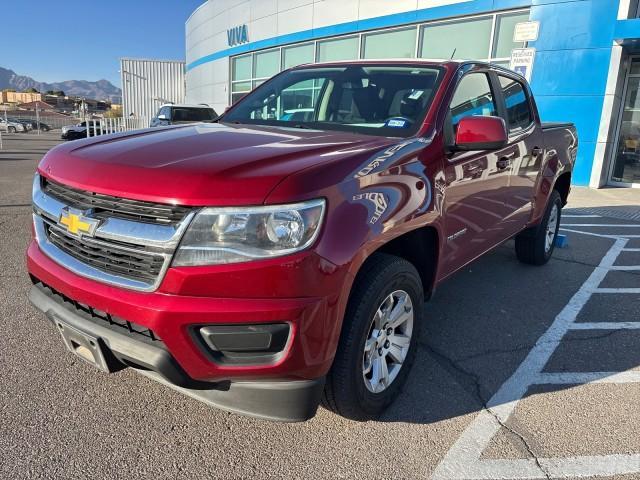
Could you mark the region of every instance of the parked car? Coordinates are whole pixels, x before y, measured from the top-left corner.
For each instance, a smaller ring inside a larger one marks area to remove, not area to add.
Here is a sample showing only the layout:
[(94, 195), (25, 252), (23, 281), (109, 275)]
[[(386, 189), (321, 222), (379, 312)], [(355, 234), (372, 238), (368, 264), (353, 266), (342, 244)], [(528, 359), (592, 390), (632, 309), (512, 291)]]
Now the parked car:
[[(83, 138), (87, 138), (87, 121), (83, 121), (75, 125), (62, 127), (61, 132), (61, 138), (67, 140), (74, 140)], [(100, 121), (89, 121), (89, 137), (94, 136), (96, 132), (100, 130)]]
[(8, 120), (15, 123), (20, 123), (24, 128), (27, 132), (32, 130), (33, 128), (31, 122), (27, 120), (13, 117), (14, 118), (9, 118)]
[(206, 105), (170, 104), (165, 104), (160, 107), (156, 116), (151, 119), (150, 127), (154, 127), (188, 123), (209, 122), (215, 120), (218, 116), (214, 109)]
[(267, 81), (230, 108), (216, 123), (188, 125), (86, 140), (81, 147), (62, 144), (49, 151), (40, 163), (33, 183), (34, 237), (26, 256), (31, 280), (30, 301), (48, 317), (69, 350), (107, 373), (129, 367), (195, 398), (230, 411), (273, 420), (300, 421), (313, 417), (320, 402), (344, 417), (363, 420), (377, 417), (400, 392), (416, 356), (418, 332), (426, 321), (424, 303), (443, 280), (513, 236), (517, 258), (525, 264), (544, 265), (552, 255), (579, 143), (573, 124), (542, 124), (529, 86), (523, 77), (497, 66), (479, 62), (412, 60), (364, 60), (295, 67)]
[(41, 131), (50, 131), (51, 127), (47, 124), (44, 123), (40, 121), (40, 122), (36, 120), (26, 120), (22, 121), (28, 123), (33, 130), (37, 130), (39, 125)]
[(9, 119), (0, 118), (0, 130), (10, 133), (23, 132), (27, 131), (22, 123), (13, 121)]

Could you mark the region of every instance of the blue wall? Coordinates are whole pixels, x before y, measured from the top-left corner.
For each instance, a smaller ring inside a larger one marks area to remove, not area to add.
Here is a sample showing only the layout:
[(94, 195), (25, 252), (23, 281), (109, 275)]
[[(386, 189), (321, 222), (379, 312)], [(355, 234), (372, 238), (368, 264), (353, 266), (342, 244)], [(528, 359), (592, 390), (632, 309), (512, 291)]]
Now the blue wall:
[(536, 48), (536, 56), (532, 74), (532, 86), (543, 121), (572, 121), (577, 125), (580, 146), (572, 183), (580, 185), (588, 185), (591, 173), (605, 93), (613, 39), (617, 20), (618, 0), (587, 0), (569, 1), (533, 0), (530, 18), (541, 22), (539, 39), (529, 45)]

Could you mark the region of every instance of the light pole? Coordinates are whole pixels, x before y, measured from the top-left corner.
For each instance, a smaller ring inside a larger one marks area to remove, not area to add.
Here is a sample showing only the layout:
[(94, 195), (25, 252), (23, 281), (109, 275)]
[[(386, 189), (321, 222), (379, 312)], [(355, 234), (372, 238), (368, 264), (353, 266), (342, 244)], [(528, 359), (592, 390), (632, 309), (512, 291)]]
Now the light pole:
[(39, 104), (37, 100), (36, 103), (36, 120), (38, 132), (38, 135), (40, 135), (40, 123), (39, 108)]

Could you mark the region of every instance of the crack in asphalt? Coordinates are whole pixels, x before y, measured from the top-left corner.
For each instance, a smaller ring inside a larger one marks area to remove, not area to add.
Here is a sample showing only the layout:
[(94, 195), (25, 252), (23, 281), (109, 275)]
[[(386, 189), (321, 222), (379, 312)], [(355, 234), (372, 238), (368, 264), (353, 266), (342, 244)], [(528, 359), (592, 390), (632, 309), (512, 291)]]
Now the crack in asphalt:
[(541, 463), (538, 457), (533, 451), (525, 437), (516, 430), (505, 423), (489, 408), (482, 392), (483, 387), (479, 378), (476, 374), (465, 369), (456, 362), (425, 342), (420, 342), (419, 345), (426, 349), (430, 354), (448, 365), (460, 375), (471, 380), (474, 386), (475, 396), (484, 410), (494, 418), (500, 426), (520, 440), (520, 441), (542, 474), (548, 479), (552, 478)]
[[(471, 360), (499, 354), (517, 353), (524, 350), (530, 350), (537, 345), (545, 345), (549, 343), (557, 343), (555, 342), (535, 342), (534, 344), (528, 345), (521, 345), (514, 347), (499, 349), (492, 349), (477, 353), (464, 357), (452, 359), (450, 360), (459, 363), (465, 363)], [(623, 333), (624, 331), (620, 329), (613, 329), (611, 330), (607, 330), (607, 333), (595, 335), (590, 335), (574, 338), (563, 337), (562, 341), (569, 343), (603, 339), (614, 335), (618, 333)], [(434, 348), (421, 342), (420, 345), (426, 348)], [(574, 331), (587, 332), (590, 330), (576, 330)]]
[(24, 204), (0, 204), (0, 208), (19, 208), (30, 207), (33, 205), (30, 203), (26, 203)]
[[(471, 384), (472, 394), (483, 410), (492, 416), (498, 423), (504, 429), (518, 439), (543, 475), (548, 479), (552, 478), (540, 461), (525, 436), (512, 427), (501, 420), (492, 410), (488, 405), (488, 401), (486, 398), (492, 396), (487, 388), (483, 386), (479, 375), (464, 368), (461, 364), (480, 357), (487, 356), (498, 353), (515, 353), (524, 350), (531, 350), (535, 344), (500, 350), (496, 349), (456, 359), (451, 358), (428, 343), (424, 341), (419, 341), (418, 346), (423, 348), (432, 356), (437, 359), (442, 366), (451, 373), (452, 370), (457, 373), (452, 375), (465, 390), (470, 391), (465, 386), (465, 382), (469, 387), (469, 380)], [(567, 338), (566, 336), (560, 341), (567, 342), (575, 342), (607, 338), (623, 331), (617, 329), (608, 331), (605, 333), (576, 338)], [(541, 342), (540, 345), (556, 342)], [(467, 383), (461, 378), (468, 379)]]

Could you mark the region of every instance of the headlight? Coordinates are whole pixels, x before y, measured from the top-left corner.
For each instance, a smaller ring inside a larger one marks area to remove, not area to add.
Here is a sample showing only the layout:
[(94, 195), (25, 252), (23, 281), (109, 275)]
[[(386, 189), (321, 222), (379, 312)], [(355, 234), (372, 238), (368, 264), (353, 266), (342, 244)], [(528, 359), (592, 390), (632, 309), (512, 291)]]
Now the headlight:
[(313, 243), (319, 232), (324, 212), (325, 202), (322, 198), (310, 201), (288, 205), (251, 207), (205, 208), (198, 213), (187, 230), (176, 253), (173, 264), (175, 266), (213, 265), (243, 262), (286, 255), (305, 249)]

